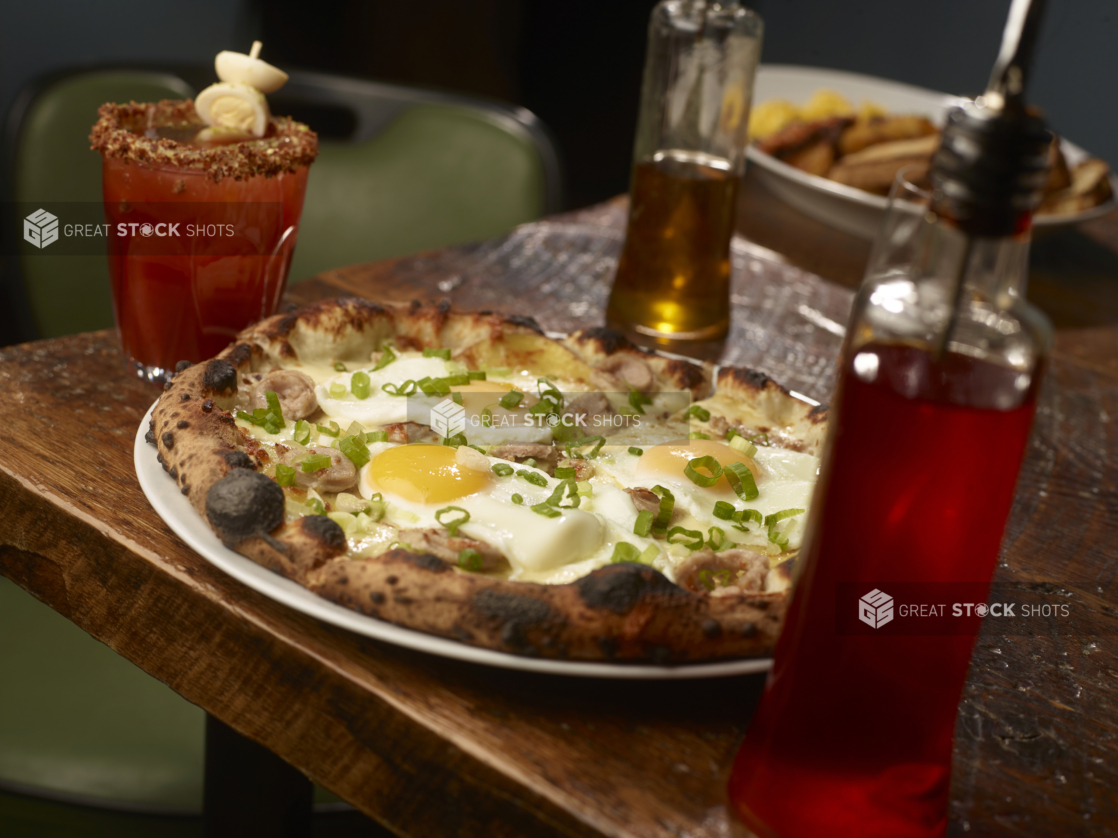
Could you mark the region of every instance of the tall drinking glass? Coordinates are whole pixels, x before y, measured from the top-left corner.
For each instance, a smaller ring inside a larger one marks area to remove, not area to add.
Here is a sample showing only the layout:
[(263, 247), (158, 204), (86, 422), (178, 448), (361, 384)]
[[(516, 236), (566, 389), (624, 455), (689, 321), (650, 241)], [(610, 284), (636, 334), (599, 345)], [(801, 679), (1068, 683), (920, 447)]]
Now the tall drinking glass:
[(190, 101), (164, 101), (157, 104), (105, 105), (91, 139), (103, 158), (103, 189), (115, 318), (125, 353), (142, 379), (164, 381), (180, 360), (198, 362), (219, 353), (242, 328), (275, 312), (283, 292), (297, 234), (309, 166), (317, 154), (317, 136), (303, 124), (276, 118), (265, 137), (226, 144), (198, 144), (193, 140), (206, 125), (199, 120)]

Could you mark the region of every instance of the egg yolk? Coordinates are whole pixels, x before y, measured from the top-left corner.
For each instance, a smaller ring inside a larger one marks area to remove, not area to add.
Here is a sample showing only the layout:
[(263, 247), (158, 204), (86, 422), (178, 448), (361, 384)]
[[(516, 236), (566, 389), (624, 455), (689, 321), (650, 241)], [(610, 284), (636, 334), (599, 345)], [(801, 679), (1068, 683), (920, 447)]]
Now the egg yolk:
[[(732, 462), (742, 463), (753, 473), (755, 480), (760, 480), (761, 472), (754, 461), (727, 444), (718, 441), (697, 439), (683, 439), (657, 445), (648, 449), (639, 458), (636, 469), (636, 475), (641, 478), (664, 479), (691, 482), (685, 474), (685, 468), (692, 459), (711, 455), (722, 466)], [(732, 493), (732, 489), (726, 477), (722, 475), (708, 490), (714, 492)], [(699, 469), (700, 474), (708, 474), (707, 469)]]
[(370, 464), (369, 476), (376, 489), (415, 503), (436, 504), (458, 499), (485, 489), (491, 483), (492, 473), (464, 468), (457, 463), (455, 447), (423, 443), (414, 443), (387, 449), (376, 456)]

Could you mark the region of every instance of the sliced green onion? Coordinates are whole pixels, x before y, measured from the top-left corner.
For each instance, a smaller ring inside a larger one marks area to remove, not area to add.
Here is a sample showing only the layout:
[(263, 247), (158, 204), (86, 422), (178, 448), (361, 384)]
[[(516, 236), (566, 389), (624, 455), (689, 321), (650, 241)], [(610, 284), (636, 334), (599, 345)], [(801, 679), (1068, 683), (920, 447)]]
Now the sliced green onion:
[(556, 411), (561, 410), (565, 402), (565, 400), (562, 394), (548, 378), (539, 378), (537, 381), (537, 392), (540, 400), (550, 402)]
[(720, 520), (732, 520), (734, 516), (734, 507), (730, 503), (723, 501), (717, 501), (714, 506), (713, 515)]
[(469, 444), (467, 438), (464, 433), (459, 433), (443, 439), (441, 444), (451, 447), (468, 446)]
[(694, 417), (704, 422), (709, 421), (711, 413), (700, 405), (696, 404), (689, 408), (686, 414), (687, 417)]
[(759, 493), (752, 473), (745, 464), (735, 462), (726, 464), (724, 473), (731, 486), (741, 500), (750, 501), (758, 497)]
[(536, 472), (531, 472), (525, 469), (521, 469), (516, 471), (517, 476), (521, 477), (533, 485), (540, 487), (546, 488), (548, 484), (545, 476)]
[(295, 482), (295, 469), (289, 465), (279, 464), (276, 467), (276, 482), (282, 487), (292, 486)]
[(507, 393), (499, 400), (498, 404), (503, 408), (507, 410), (512, 410), (519, 406), (523, 398), (524, 394), (516, 390), (512, 390)]
[(641, 553), (636, 546), (626, 542), (618, 542), (615, 546), (610, 561), (613, 563), (626, 563), (639, 562)]
[(410, 396), (416, 394), (418, 387), (417, 382), (409, 379), (398, 385), (390, 382), (382, 385), (382, 390), (393, 396)]
[(388, 433), (385, 429), (380, 431), (370, 432), (365, 432), (366, 442), (369, 443), (385, 442), (388, 438)]
[[(435, 512), (435, 518), (438, 523), (446, 528), (451, 537), (456, 537), (458, 534), (458, 528), (470, 520), (470, 513), (466, 510), (460, 507), (454, 506), (447, 506)], [(456, 518), (449, 521), (444, 521), (442, 516), (456, 512), (461, 513), (461, 517)]]
[(451, 357), (451, 350), (448, 348), (437, 349), (433, 348), (425, 348), (422, 353), (424, 358), (438, 357), (444, 360), (449, 361)]
[(511, 375), (512, 371), (510, 367), (489, 367), (486, 373), (496, 376), (505, 377)]
[(346, 430), (346, 435), (353, 436), (358, 436), (362, 437), (362, 441), (366, 440), (364, 427), (358, 421), (352, 421), (350, 425)]
[(730, 447), (746, 456), (751, 458), (755, 455), (757, 450), (755, 445), (750, 442), (740, 435), (735, 435), (729, 442)]
[(284, 419), (280, 402), (277, 394), (273, 391), (266, 391), (265, 396), (269, 413), (273, 414), (281, 429), (287, 424)]
[(322, 515), (326, 514), (325, 506), (322, 500), (318, 498), (308, 497), (304, 504), (312, 510), (313, 514)]
[(417, 383), (418, 388), (427, 396), (433, 396), (444, 397), (450, 393), (450, 385), (445, 378), (432, 378), (428, 376), (421, 379)]
[(310, 437), (311, 430), (310, 425), (306, 420), (301, 419), (296, 422), (294, 429), (293, 436), (294, 441), (302, 445), (308, 444)]
[(238, 412), (238, 417), (257, 425), (263, 427), (266, 432), (272, 434), (277, 434), (284, 428), (277, 420), (276, 416), (270, 411), (266, 409), (259, 408), (254, 410), (252, 415), (247, 414), (242, 411)]
[(340, 383), (335, 382), (330, 385), (328, 391), (330, 396), (336, 399), (340, 399), (346, 394), (347, 390), (346, 386)]
[(343, 372), (347, 371), (346, 365), (342, 362), (339, 361), (334, 363), (333, 367), (335, 371), (339, 372)]
[[(605, 436), (588, 436), (565, 444), (566, 451), (568, 458), (575, 459), (591, 459), (597, 456), (605, 442)], [(590, 451), (585, 454), (574, 452), (573, 449), (584, 447), (593, 443), (593, 446)]]
[(451, 398), (454, 403), (460, 406), (463, 405), (463, 400), (461, 392), (451, 392)]
[(466, 374), (469, 381), (486, 380), (487, 375), (485, 371), (473, 371), (467, 370)]
[[(671, 527), (667, 534), (667, 541), (670, 543), (681, 543), (690, 550), (697, 550), (703, 548), (705, 541), (703, 535), (699, 530), (689, 530), (681, 526)], [(681, 536), (691, 541), (673, 541), (674, 536)]]
[(328, 468), (332, 465), (332, 458), (328, 455), (311, 455), (302, 461), (301, 466), (302, 471), (306, 473), (312, 473), (323, 469)]
[[(723, 469), (715, 457), (708, 455), (702, 457), (691, 459), (684, 469), (684, 474), (694, 483), (702, 487), (709, 487), (714, 485), (723, 473)], [(701, 474), (698, 469), (705, 469), (710, 474)]]
[(532, 511), (549, 518), (558, 517), (562, 515), (561, 511), (557, 508), (545, 502), (541, 502), (533, 505), (530, 507)]
[(357, 371), (351, 377), (350, 386), (353, 393), (360, 401), (368, 398), (370, 394), (370, 379), (367, 373), (361, 371)]
[(504, 477), (511, 475), (514, 471), (513, 467), (504, 463), (493, 464), (491, 469), (497, 476)]
[(755, 443), (767, 447), (772, 445), (767, 432), (760, 432), (750, 436), (748, 439), (751, 443)]
[(380, 494), (378, 492), (370, 502), (366, 514), (371, 522), (376, 522), (382, 519), (387, 510), (387, 503), (380, 498)]
[(660, 552), (659, 548), (655, 545), (650, 545), (640, 555), (639, 560), (641, 563), (648, 564), (654, 559), (659, 556)]
[(647, 405), (652, 403), (652, 399), (634, 388), (630, 388), (628, 399), (629, 404), (637, 414), (644, 414), (643, 405)]
[(512, 502), (518, 505), (523, 504), (523, 496), (518, 493), (514, 493), (511, 497)]
[(579, 495), (584, 497), (591, 496), (593, 492), (592, 484), (588, 481), (579, 481), (575, 484)]
[(654, 530), (658, 530), (661, 534), (665, 531), (671, 519), (674, 509), (674, 496), (669, 489), (661, 485), (655, 485), (652, 490), (660, 499), (658, 511), (654, 523)]
[(717, 552), (729, 546), (729, 542), (727, 541), (725, 532), (721, 527), (713, 526), (708, 529), (708, 536), (707, 545), (713, 552)]
[(690, 432), (689, 439), (703, 439), (707, 440), (711, 439), (710, 435), (703, 432), (699, 432)]
[(361, 438), (361, 436), (346, 436), (338, 442), (338, 449), (353, 463), (356, 468), (361, 468), (370, 461), (371, 457), (367, 445)]
[(321, 424), (316, 424), (316, 429), (321, 433), (333, 437), (338, 437), (341, 431), (340, 427), (336, 422), (331, 420), (328, 427)]
[(532, 468), (536, 468), (538, 465), (537, 461), (533, 458), (529, 457), (522, 460), (522, 465)]
[(386, 367), (390, 364), (397, 360), (397, 356), (390, 346), (385, 346), (382, 350), (382, 354), (380, 358), (373, 367), (373, 371), (378, 371)]
[(470, 572), (479, 572), (482, 568), (482, 559), (481, 555), (476, 549), (470, 548), (465, 548), (458, 553), (458, 565), (463, 569)]
[(649, 510), (642, 510), (638, 515), (634, 527), (634, 534), (643, 537), (648, 537), (651, 531), (654, 518), (654, 514)]
[[(581, 498), (574, 479), (565, 479), (554, 489), (551, 495), (545, 502), (558, 508), (576, 508), (580, 506)], [(564, 500), (571, 501), (565, 505)]]
[(799, 508), (790, 508), (765, 516), (763, 522), (764, 526), (770, 528), (779, 522), (802, 514), (807, 510)]
[(628, 449), (628, 454), (639, 457), (643, 455), (644, 452), (642, 448), (631, 446)]
[(483, 427), (492, 427), (493, 423), (491, 405), (483, 408), (481, 412), (481, 423)]
[(763, 524), (763, 518), (760, 512), (755, 509), (743, 509), (735, 512), (733, 518), (739, 523), (743, 523), (747, 521), (751, 521), (759, 525)]
[(805, 509), (790, 508), (765, 516), (763, 524), (768, 528), (768, 541), (777, 545), (783, 550), (787, 548), (788, 544), (788, 536), (776, 529), (776, 524), (783, 520), (805, 513)]
[(556, 467), (554, 471), (554, 476), (558, 479), (574, 479), (577, 475), (577, 470), (572, 467)]

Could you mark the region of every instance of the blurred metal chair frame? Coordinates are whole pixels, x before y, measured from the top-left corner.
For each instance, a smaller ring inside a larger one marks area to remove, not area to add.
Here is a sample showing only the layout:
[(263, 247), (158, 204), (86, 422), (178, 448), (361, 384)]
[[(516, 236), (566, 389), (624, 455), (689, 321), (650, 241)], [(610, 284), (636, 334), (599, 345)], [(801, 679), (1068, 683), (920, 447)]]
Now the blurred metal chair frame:
[[(538, 118), (521, 108), (454, 95), (310, 72), (293, 72), (288, 85), (268, 98), (274, 113), (292, 116), (320, 130), (321, 155), (312, 168), (291, 277), (295, 281), (333, 267), (493, 236), (561, 207), (561, 173), (555, 147)], [(103, 808), (174, 815), (198, 815), (201, 807), (204, 713), (5, 580), (0, 578), (0, 632), (17, 640), (0, 648), (0, 789)], [(0, 188), (13, 197), (1, 221), (3, 237), (20, 237), (17, 205), (45, 201), (100, 203), (100, 160), (88, 147), (87, 137), (100, 102), (187, 97), (214, 79), (210, 68), (89, 67), (61, 71), (37, 80), (18, 96), (5, 124)], [(52, 257), (47, 253), (16, 257), (10, 243), (0, 269), (0, 344), (111, 326), (107, 262), (103, 255)]]

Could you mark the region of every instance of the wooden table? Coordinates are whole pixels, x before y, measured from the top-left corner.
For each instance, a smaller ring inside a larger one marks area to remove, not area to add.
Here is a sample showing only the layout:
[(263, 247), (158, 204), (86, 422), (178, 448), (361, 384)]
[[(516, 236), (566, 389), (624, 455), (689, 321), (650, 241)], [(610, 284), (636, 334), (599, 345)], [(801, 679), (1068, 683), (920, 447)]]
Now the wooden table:
[[(101, 332), (0, 350), (0, 572), (222, 721), (261, 744), (403, 835), (722, 837), (744, 832), (726, 811), (726, 772), (763, 683), (758, 676), (695, 682), (613, 682), (534, 675), (475, 666), (396, 648), (318, 623), (244, 588), (185, 547), (151, 509), (135, 482), (131, 445), (142, 415), (158, 393), (129, 375), (112, 332)], [(954, 835), (1118, 835), (1118, 663), (1114, 647), (1118, 560), (1118, 433), (1118, 217), (1114, 215), (1078, 230), (1052, 235), (1037, 244), (1032, 294), (1055, 317), (1059, 336), (993, 591), (1038, 590), (1073, 605), (1071, 623), (1047, 624), (1032, 637), (990, 622), (979, 640), (958, 724), (951, 819)], [(504, 239), (336, 271), (292, 289), (294, 302), (345, 292), (380, 298), (438, 297), (534, 314), (546, 328), (565, 329), (596, 322), (623, 233), (625, 204), (616, 202), (520, 228)], [(743, 193), (740, 227), (753, 241), (735, 241), (734, 329), (727, 358), (763, 369), (802, 394), (827, 399), (839, 335), (868, 245), (808, 221), (749, 181)]]

